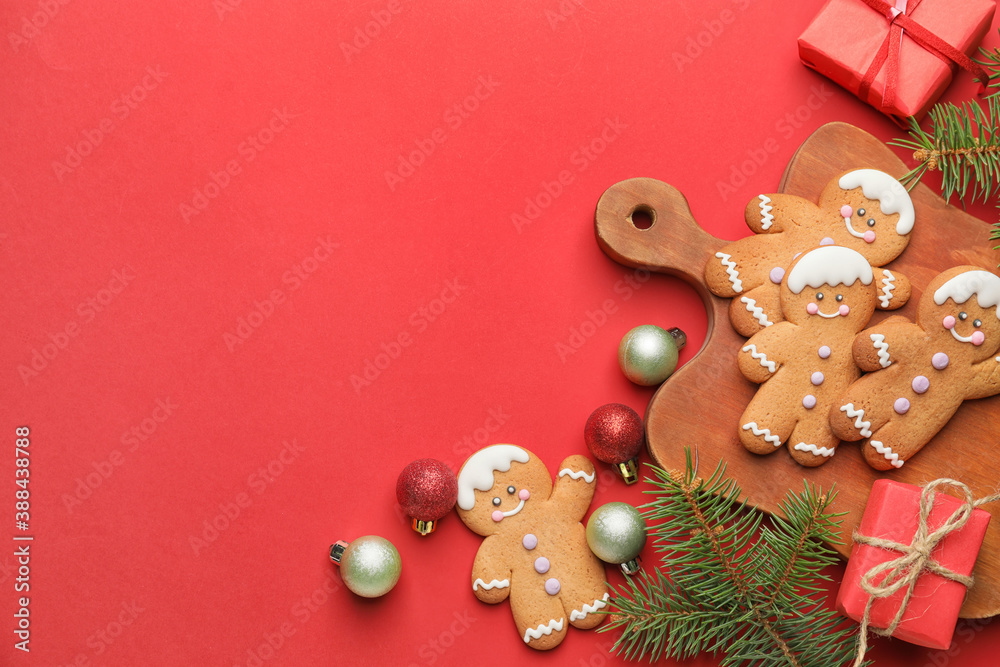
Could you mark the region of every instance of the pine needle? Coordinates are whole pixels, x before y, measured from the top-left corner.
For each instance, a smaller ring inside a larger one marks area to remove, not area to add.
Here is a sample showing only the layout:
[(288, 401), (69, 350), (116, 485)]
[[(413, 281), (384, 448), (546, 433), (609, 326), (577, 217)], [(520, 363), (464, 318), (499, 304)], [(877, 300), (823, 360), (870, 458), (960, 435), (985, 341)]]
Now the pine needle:
[(630, 659), (690, 658), (704, 651), (721, 656), (723, 666), (825, 667), (847, 663), (855, 651), (855, 626), (824, 606), (825, 593), (818, 584), (828, 579), (822, 570), (837, 561), (836, 553), (824, 543), (836, 541), (840, 514), (829, 512), (836, 493), (826, 493), (806, 483), (802, 493), (789, 493), (781, 506), (782, 518), (774, 517), (770, 527), (763, 527), (763, 513), (737, 500), (742, 495), (736, 482), (726, 478), (722, 463), (707, 480), (696, 478), (689, 449), (684, 474), (652, 467), (654, 478), (646, 478), (653, 500), (641, 507), (657, 549), (665, 565), (651, 574), (644, 571), (633, 577), (611, 598), (611, 622), (601, 631), (622, 630), (613, 650)]
[(912, 188), (927, 171), (941, 171), (942, 196), (949, 201), (954, 194), (960, 199), (988, 201), (1000, 192), (1000, 98), (995, 94), (986, 98), (987, 110), (975, 101), (957, 105), (950, 103), (938, 103), (929, 111), (930, 129), (926, 132), (914, 119), (910, 117), (909, 139), (890, 140), (890, 145), (913, 151), (913, 159), (919, 164), (900, 179), (904, 184)]

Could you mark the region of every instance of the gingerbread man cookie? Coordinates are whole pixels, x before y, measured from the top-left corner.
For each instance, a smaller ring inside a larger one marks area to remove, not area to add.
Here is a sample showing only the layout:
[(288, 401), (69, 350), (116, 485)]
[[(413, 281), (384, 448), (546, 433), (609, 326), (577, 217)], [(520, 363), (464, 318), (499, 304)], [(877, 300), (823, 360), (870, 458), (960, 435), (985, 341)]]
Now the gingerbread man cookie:
[(979, 267), (961, 266), (944, 271), (932, 280), (919, 302), (915, 324), (901, 317), (890, 318), (860, 333), (853, 343), (853, 357), (859, 368), (871, 372), (852, 384), (829, 411), (834, 434), (847, 441), (867, 440), (862, 450), (865, 460), (878, 471), (898, 468), (924, 447), (967, 399), (982, 398), (1000, 393), (1000, 337), (1000, 277)]
[(474, 560), (471, 578), (472, 591), (482, 601), (494, 604), (510, 598), (513, 617), (520, 637), (530, 647), (545, 651), (561, 643), (570, 625), (583, 629), (594, 628), (603, 618), (594, 612), (607, 606), (608, 594), (603, 565), (589, 549), (582, 520), (591, 502), (595, 488), (596, 472), (590, 460), (577, 454), (562, 461), (554, 487), (546, 466), (530, 451), (510, 444), (497, 444), (478, 451), (465, 462), (458, 476), (458, 515), (472, 531), (485, 537)]
[[(745, 377), (761, 385), (740, 419), (739, 432), (741, 443), (753, 453), (769, 454), (786, 442), (793, 459), (805, 466), (819, 466), (834, 455), (840, 439), (832, 432), (828, 419), (829, 410), (845, 389), (861, 375), (852, 358), (852, 344), (856, 335), (867, 325), (875, 309), (881, 306), (872, 268), (861, 254), (849, 248), (829, 245), (809, 251), (795, 261), (781, 283), (780, 304), (784, 319), (750, 338), (737, 357), (738, 366)], [(905, 302), (909, 295), (909, 283), (901, 283), (890, 298)], [(902, 303), (889, 303), (897, 308)]]
[(782, 277), (794, 256), (818, 245), (837, 245), (850, 248), (861, 254), (876, 269), (882, 309), (892, 309), (899, 273), (882, 268), (901, 254), (908, 244), (915, 218), (913, 204), (905, 188), (890, 175), (874, 169), (861, 169), (848, 172), (832, 180), (823, 191), (818, 205), (804, 198), (787, 194), (762, 194), (748, 204), (745, 213), (746, 222), (756, 235), (728, 244), (705, 265), (705, 280), (710, 290), (718, 296), (731, 298), (730, 317), (733, 326), (741, 334), (748, 337), (782, 319), (779, 296)]

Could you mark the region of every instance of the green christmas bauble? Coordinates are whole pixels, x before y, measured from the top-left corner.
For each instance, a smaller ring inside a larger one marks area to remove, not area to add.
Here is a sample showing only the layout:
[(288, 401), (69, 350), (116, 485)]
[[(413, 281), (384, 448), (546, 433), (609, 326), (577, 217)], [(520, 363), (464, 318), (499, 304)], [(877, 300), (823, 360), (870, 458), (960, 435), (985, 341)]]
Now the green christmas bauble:
[(660, 384), (673, 373), (677, 366), (679, 350), (683, 348), (687, 338), (683, 332), (676, 328), (668, 331), (654, 325), (642, 325), (629, 330), (621, 340), (618, 351), (619, 366), (627, 378), (637, 384), (648, 386)]
[(634, 561), (646, 543), (647, 531), (645, 522), (638, 511), (630, 504), (619, 502), (609, 502), (593, 512), (586, 526), (586, 535), (589, 546), (596, 556), (607, 563), (624, 564)]
[(387, 593), (396, 585), (401, 573), (401, 561), (399, 553), (392, 543), (382, 537), (374, 536), (362, 536), (349, 543), (339, 542), (331, 547), (331, 558), (340, 565), (342, 578), (346, 586), (357, 595), (369, 598), (379, 597)]

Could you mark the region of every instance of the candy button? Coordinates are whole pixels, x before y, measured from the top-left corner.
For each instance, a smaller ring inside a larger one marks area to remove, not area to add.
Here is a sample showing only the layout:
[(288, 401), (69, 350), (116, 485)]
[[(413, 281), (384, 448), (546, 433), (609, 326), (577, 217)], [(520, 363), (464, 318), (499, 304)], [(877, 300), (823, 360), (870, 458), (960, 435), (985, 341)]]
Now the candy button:
[(903, 397), (901, 397), (895, 400), (894, 409), (896, 413), (901, 415), (906, 414), (910, 407), (910, 403), (909, 400)]
[(554, 595), (558, 594), (561, 588), (560, 582), (554, 578), (550, 578), (545, 581), (544, 585), (546, 592), (550, 595)]
[(802, 401), (803, 406), (807, 409), (810, 409), (814, 408), (817, 402), (816, 397), (810, 394), (807, 394)]
[(833, 245), (835, 242), (833, 238), (829, 237), (824, 237), (824, 238), (820, 240), (819, 244), (822, 246)]
[(841, 217), (849, 218), (853, 216), (853, 208), (849, 205), (846, 204), (841, 207)]
[(829, 346), (824, 345), (819, 348), (818, 353), (819, 357), (823, 359), (828, 359), (831, 355), (831, 350)]
[(538, 573), (543, 574), (547, 572), (550, 568), (550, 564), (548, 559), (544, 557), (540, 557), (535, 560), (534, 564), (534, 568)]
[(817, 372), (812, 373), (811, 378), (810, 378), (813, 385), (819, 386), (823, 383), (825, 378), (822, 372), (817, 371)]
[(492, 512), (491, 518), (496, 522), (501, 522), (504, 518), (504, 514), (501, 510), (496, 510)]
[(947, 354), (942, 352), (938, 352), (933, 355), (932, 360), (932, 366), (937, 370), (944, 370), (949, 364), (949, 358)]
[(915, 377), (912, 382), (912, 390), (918, 394), (923, 394), (928, 390), (929, 386), (929, 380), (924, 376), (920, 375)]
[(537, 545), (537, 537), (533, 534), (526, 534), (523, 538), (522, 543), (525, 549), (529, 550), (533, 550)]
[(772, 282), (776, 284), (780, 284), (783, 278), (786, 270), (781, 267), (775, 267), (770, 270), (769, 277)]

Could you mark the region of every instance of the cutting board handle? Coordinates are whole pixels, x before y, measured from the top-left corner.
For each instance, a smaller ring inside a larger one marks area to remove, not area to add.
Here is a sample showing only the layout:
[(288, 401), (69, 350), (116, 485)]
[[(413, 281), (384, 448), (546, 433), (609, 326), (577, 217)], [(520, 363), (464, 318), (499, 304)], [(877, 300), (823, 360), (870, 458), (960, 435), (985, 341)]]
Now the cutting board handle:
[[(707, 302), (709, 298), (703, 279), (704, 265), (726, 242), (704, 231), (694, 219), (685, 196), (671, 185), (653, 178), (633, 178), (619, 182), (607, 189), (599, 199), (595, 215), (595, 231), (599, 245), (608, 256), (624, 265), (645, 268), (678, 276), (690, 283)], [(653, 223), (644, 229), (637, 225), (642, 218)]]

